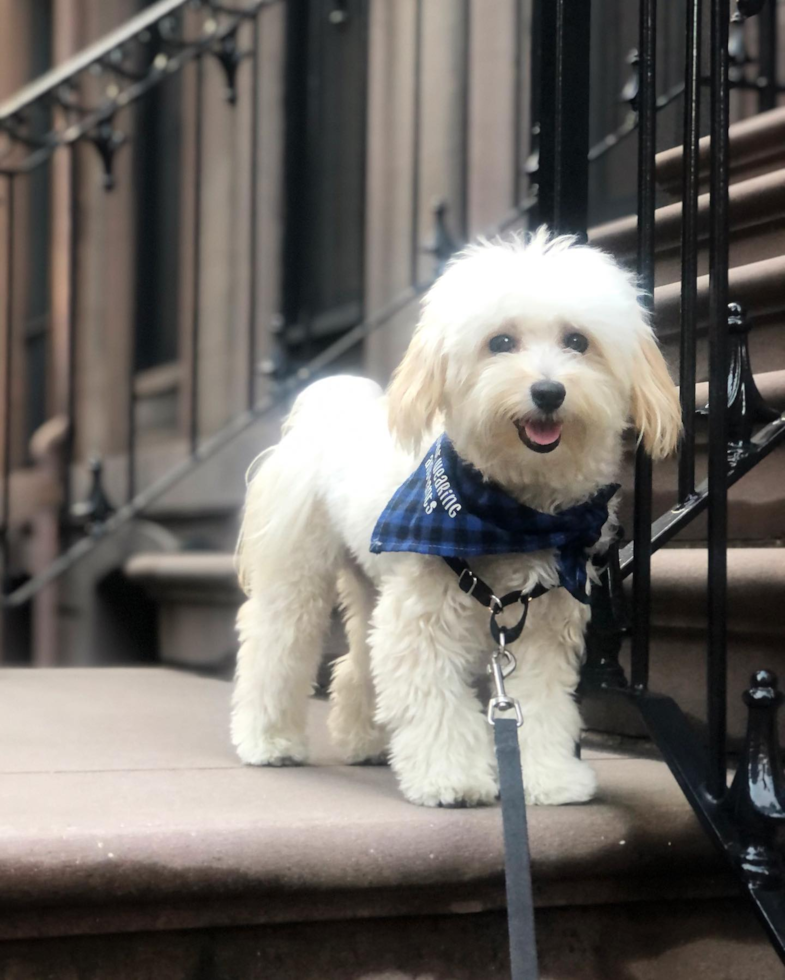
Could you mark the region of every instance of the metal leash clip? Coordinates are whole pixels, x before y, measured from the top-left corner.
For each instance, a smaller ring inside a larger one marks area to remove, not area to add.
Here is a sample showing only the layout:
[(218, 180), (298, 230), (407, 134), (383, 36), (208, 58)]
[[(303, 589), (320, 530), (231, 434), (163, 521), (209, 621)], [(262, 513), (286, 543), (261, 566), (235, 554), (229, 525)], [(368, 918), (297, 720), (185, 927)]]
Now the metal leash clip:
[(493, 726), (496, 712), (503, 712), (514, 709), (516, 717), (516, 723), (519, 728), (523, 725), (523, 717), (520, 702), (507, 694), (504, 681), (515, 669), (517, 665), (514, 655), (506, 648), (505, 631), (503, 627), (500, 631), (499, 648), (491, 655), (491, 662), (488, 667), (488, 672), (492, 678), (494, 694), (489, 701), (487, 715), (488, 722)]

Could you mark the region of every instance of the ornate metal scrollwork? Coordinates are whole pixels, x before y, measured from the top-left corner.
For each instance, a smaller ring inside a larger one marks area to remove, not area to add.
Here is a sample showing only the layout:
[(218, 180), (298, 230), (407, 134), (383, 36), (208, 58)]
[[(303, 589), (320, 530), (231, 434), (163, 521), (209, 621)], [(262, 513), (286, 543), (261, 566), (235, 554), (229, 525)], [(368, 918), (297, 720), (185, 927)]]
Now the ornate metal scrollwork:
[[(114, 129), (112, 122), (126, 108), (138, 100), (164, 77), (174, 74), (200, 54), (211, 54), (219, 61), (226, 75), (228, 102), (235, 103), (237, 98), (236, 73), (246, 54), (240, 47), (238, 37), (241, 25), (258, 15), (266, 0), (239, 0), (232, 6), (200, 0), (184, 0), (176, 11), (153, 21), (146, 11), (137, 16), (138, 27), (110, 46), (97, 50), (93, 60), (75, 62), (72, 74), (53, 73), (51, 88), (46, 86), (46, 75), (26, 100), (24, 89), (20, 98), (6, 104), (7, 111), (0, 115), (0, 131), (10, 152), (2, 153), (7, 172), (29, 170), (50, 156), (62, 145), (85, 140), (93, 143), (100, 154), (106, 188), (114, 187), (113, 156), (128, 137)], [(41, 116), (33, 110), (38, 108), (53, 109), (44, 132), (34, 127), (32, 120)]]

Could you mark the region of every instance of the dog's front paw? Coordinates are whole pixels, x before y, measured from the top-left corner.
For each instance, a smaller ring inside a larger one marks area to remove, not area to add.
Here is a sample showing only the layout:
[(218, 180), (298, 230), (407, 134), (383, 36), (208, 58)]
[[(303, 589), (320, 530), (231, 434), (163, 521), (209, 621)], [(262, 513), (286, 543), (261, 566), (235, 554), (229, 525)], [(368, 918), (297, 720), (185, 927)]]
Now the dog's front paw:
[(492, 804), (498, 798), (498, 784), (489, 766), (477, 771), (464, 773), (446, 769), (430, 772), (421, 779), (401, 779), (401, 788), (406, 799), (413, 803), (424, 806), (454, 808), (483, 806)]
[(304, 739), (280, 735), (272, 735), (243, 731), (240, 725), (233, 722), (232, 729), (232, 740), (240, 760), (247, 765), (260, 766), (282, 766), (303, 765), (307, 760), (307, 746)]
[(557, 805), (583, 803), (592, 799), (596, 793), (597, 783), (596, 775), (589, 765), (577, 759), (572, 758), (549, 765), (524, 766), (523, 775), (527, 803), (537, 805)]

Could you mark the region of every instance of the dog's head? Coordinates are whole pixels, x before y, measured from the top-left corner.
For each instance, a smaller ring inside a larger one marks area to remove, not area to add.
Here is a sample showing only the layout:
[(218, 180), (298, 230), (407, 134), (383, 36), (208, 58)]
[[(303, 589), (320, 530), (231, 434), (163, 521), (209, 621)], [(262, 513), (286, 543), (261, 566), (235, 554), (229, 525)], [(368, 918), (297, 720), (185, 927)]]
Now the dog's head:
[(536, 483), (558, 487), (596, 483), (611, 479), (620, 454), (620, 437), (631, 419), (649, 453), (658, 459), (675, 450), (682, 426), (678, 396), (645, 314), (633, 278), (604, 253), (566, 238), (551, 239), (542, 229), (527, 242), (473, 245), (456, 258), (426, 297), (421, 321), (389, 390), (390, 426), (401, 444), (415, 452), (439, 415), (460, 454), (504, 485)]

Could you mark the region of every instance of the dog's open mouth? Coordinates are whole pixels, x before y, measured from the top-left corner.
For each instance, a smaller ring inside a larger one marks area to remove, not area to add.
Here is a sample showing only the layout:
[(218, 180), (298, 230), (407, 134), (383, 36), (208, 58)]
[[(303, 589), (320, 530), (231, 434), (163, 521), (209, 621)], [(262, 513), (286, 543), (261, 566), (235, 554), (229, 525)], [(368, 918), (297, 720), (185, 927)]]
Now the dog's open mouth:
[(562, 423), (554, 420), (538, 419), (519, 419), (514, 421), (520, 438), (526, 447), (538, 453), (548, 453), (557, 448), (560, 442), (562, 429)]

